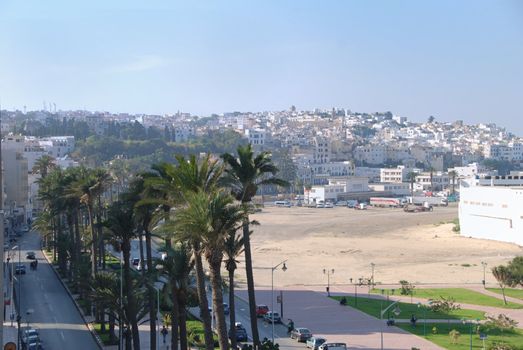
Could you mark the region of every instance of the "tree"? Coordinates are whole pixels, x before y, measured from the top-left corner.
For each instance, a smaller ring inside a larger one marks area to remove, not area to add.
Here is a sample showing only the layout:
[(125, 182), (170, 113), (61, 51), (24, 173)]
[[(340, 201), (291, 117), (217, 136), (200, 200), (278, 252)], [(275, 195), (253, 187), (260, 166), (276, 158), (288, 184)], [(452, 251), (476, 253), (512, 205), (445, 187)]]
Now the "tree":
[(138, 314), (139, 310), (136, 296), (137, 294), (133, 286), (130, 263), (131, 241), (135, 236), (134, 215), (134, 206), (135, 202), (131, 199), (125, 198), (127, 194), (124, 194), (123, 199), (114, 203), (109, 207), (107, 220), (104, 224), (111, 232), (113, 236), (112, 243), (118, 248), (122, 250), (123, 260), (123, 280), (126, 287), (124, 289), (126, 296), (126, 313), (131, 329), (133, 348), (135, 350), (140, 350), (140, 342), (138, 326)]
[(237, 268), (238, 261), (237, 259), (239, 255), (243, 253), (244, 246), (243, 242), (243, 238), (237, 235), (235, 230), (231, 230), (226, 238), (224, 250), (225, 256), (225, 266), (228, 273), (229, 297), (229, 304), (230, 308), (229, 317), (229, 324), (230, 328), (229, 331), (231, 342), (231, 348), (235, 350), (237, 346), (236, 335), (236, 329), (235, 322), (236, 324), (235, 311), (235, 283), (234, 274)]
[(497, 266), (492, 268), (492, 273), (495, 278), (497, 281), (501, 289), (503, 297), (504, 303), (507, 306), (507, 302), (505, 294), (505, 287), (511, 283), (511, 278), (510, 271), (507, 267), (503, 265), (502, 265)]
[[(243, 204), (250, 204), (253, 198), (256, 194), (259, 186), (270, 184), (281, 186), (288, 186), (287, 182), (276, 177), (278, 169), (272, 162), (270, 153), (266, 152), (262, 152), (255, 157), (251, 145), (237, 147), (237, 158), (227, 152), (221, 156), (227, 166), (226, 173), (226, 182), (235, 198)], [(255, 293), (252, 262), (252, 255), (250, 241), (250, 230), (247, 216), (243, 228), (244, 251), (249, 303), (249, 312), (253, 342), (255, 348), (259, 347), (260, 342), (257, 323)]]
[(187, 331), (186, 327), (188, 298), (191, 291), (190, 288), (189, 275), (194, 266), (194, 262), (191, 258), (191, 251), (189, 246), (184, 243), (179, 243), (171, 247), (164, 248), (166, 255), (165, 259), (157, 262), (157, 265), (163, 275), (167, 277), (168, 283), (167, 289), (170, 296), (170, 302), (171, 312), (170, 317), (172, 329), (171, 330), (171, 349), (176, 350), (178, 347), (178, 339), (180, 343), (181, 350), (187, 350), (188, 346), (187, 341)]
[(451, 344), (457, 344), (461, 335), (462, 334), (458, 331), (454, 329), (450, 331), (449, 334), (451, 340)]
[(514, 286), (518, 285), (523, 286), (523, 256), (519, 256), (514, 258), (508, 263), (508, 267), (510, 274), (510, 279), (511, 277), (510, 285)]
[(221, 350), (229, 349), (229, 345), (224, 312), (222, 287), (221, 266), (223, 260), (225, 240), (229, 231), (238, 229), (243, 225), (246, 214), (241, 205), (233, 204), (234, 198), (222, 190), (207, 192), (201, 191), (186, 193), (187, 204), (179, 209), (173, 221), (181, 235), (182, 240), (191, 241), (196, 240), (200, 242), (202, 252), (206, 259), (209, 266), (212, 289), (213, 312), (216, 317), (216, 326)]
[(407, 174), (407, 178), (410, 183), (411, 195), (412, 198), (414, 195), (414, 185), (416, 181), (416, 176), (417, 178), (418, 174), (414, 172), (410, 172)]
[(429, 115), (427, 122), (429, 123), (433, 123), (435, 121), (435, 117), (431, 115), (430, 117)]
[(56, 164), (54, 158), (48, 155), (44, 155), (38, 159), (35, 163), (32, 170), (33, 174), (40, 174), (41, 178), (45, 178), (49, 172), (55, 168), (56, 168)]
[(429, 171), (430, 183), (430, 190), (433, 191), (434, 189), (433, 179), (434, 177), (434, 171), (435, 171), (434, 167), (430, 166), (428, 170)]
[(453, 196), (455, 194), (456, 178), (458, 174), (457, 173), (455, 170), (453, 170), (449, 172), (449, 176), (451, 177), (452, 185), (452, 192)]

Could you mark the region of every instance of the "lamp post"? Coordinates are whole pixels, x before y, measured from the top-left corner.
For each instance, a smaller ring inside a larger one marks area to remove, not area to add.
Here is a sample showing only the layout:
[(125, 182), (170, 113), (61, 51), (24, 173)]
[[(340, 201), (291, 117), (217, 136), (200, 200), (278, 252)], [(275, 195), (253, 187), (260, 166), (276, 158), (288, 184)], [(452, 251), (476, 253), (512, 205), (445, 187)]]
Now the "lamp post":
[(373, 290), (374, 286), (374, 274), (375, 264), (373, 263), (369, 264), (371, 265), (371, 287)]
[(487, 263), (483, 261), (482, 260), (481, 264), (483, 267), (483, 278), (482, 283), (485, 289), (486, 287), (486, 269)]
[[(473, 346), (473, 330), (474, 320), (469, 319), (462, 319), (463, 324), (467, 324), (468, 323), (470, 327), (469, 329), (470, 331), (470, 340), (469, 349), (472, 350)], [(479, 319), (477, 319), (474, 321), (479, 322)]]
[(335, 270), (333, 269), (323, 269), (323, 273), (327, 275), (328, 279), (327, 292), (328, 297), (330, 297), (330, 275), (334, 274)]
[(398, 306), (399, 300), (394, 302), (391, 304), (385, 309), (382, 308), (383, 300), (382, 300), (380, 304), (380, 321), (381, 325), (380, 329), (381, 341), (381, 350), (385, 349), (384, 348), (383, 339), (383, 315), (390, 309), (394, 306), (396, 306), (393, 312), (397, 317), (401, 312), (401, 311)]
[(285, 260), (271, 268), (271, 320), (272, 328), (271, 332), (272, 344), (274, 344), (274, 272), (280, 265), (284, 265), (282, 267), (282, 271), (286, 271), (287, 270), (286, 263), (287, 260)]
[(157, 349), (160, 349), (160, 321), (161, 317), (160, 308), (160, 291), (164, 285), (164, 283), (162, 282), (154, 282), (154, 287), (157, 293), (157, 324), (156, 322), (157, 328), (156, 335), (157, 339), (156, 344)]
[(423, 316), (424, 320), (423, 325), (423, 336), (426, 337), (426, 306), (421, 304), (419, 301), (417, 304), (418, 309), (419, 307), (420, 309), (423, 305)]

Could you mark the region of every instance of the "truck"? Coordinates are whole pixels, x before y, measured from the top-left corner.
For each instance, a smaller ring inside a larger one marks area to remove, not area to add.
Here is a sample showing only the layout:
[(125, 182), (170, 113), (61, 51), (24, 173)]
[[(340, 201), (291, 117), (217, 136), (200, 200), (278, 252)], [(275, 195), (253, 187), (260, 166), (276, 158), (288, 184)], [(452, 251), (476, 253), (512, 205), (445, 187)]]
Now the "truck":
[(404, 206), (403, 210), (406, 212), (420, 212), (433, 211), (433, 206), (426, 202), (422, 205), (408, 204)]
[(371, 197), (370, 200), (370, 205), (378, 207), (396, 207), (394, 208), (402, 207), (405, 203), (406, 205), (406, 200), (402, 198), (389, 198), (375, 197)]
[(448, 206), (448, 202), (447, 198), (443, 197), (437, 197), (419, 196), (415, 196), (413, 197), (408, 197), (408, 202), (411, 204), (418, 205), (422, 205), (425, 203), (427, 203), (432, 206)]

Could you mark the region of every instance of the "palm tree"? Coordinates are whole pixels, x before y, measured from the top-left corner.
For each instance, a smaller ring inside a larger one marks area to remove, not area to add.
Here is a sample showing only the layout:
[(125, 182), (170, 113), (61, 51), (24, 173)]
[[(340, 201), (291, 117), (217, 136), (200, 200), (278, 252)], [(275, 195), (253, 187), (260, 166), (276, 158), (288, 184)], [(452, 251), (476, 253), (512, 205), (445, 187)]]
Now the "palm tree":
[(229, 322), (230, 328), (229, 330), (231, 342), (231, 347), (233, 350), (237, 348), (235, 320), (235, 287), (234, 274), (237, 268), (238, 261), (236, 260), (239, 255), (243, 253), (244, 246), (243, 242), (243, 238), (236, 235), (236, 230), (231, 230), (226, 238), (224, 251), (226, 260), (225, 261), (225, 267), (228, 272), (229, 286), (229, 305), (230, 309), (229, 316)]
[(188, 297), (190, 293), (190, 287), (189, 276), (194, 266), (194, 262), (191, 258), (191, 249), (186, 243), (180, 243), (165, 249), (166, 254), (166, 258), (157, 262), (161, 268), (162, 274), (166, 276), (169, 282), (168, 287), (172, 309), (171, 316), (172, 323), (171, 324), (171, 350), (178, 350), (178, 339), (180, 343), (181, 350), (187, 350), (188, 346), (187, 341), (187, 330), (186, 326), (187, 316), (187, 309)]
[[(142, 232), (145, 237), (145, 248), (147, 267), (147, 271), (153, 271), (152, 240), (152, 235), (151, 231), (155, 221), (155, 214), (157, 211), (158, 205), (148, 199), (145, 187), (145, 181), (143, 176), (138, 176), (129, 184), (129, 191), (135, 197), (136, 203), (134, 208), (135, 218), (138, 227), (140, 240), (140, 256), (143, 262)], [(148, 304), (150, 324), (150, 343), (152, 349), (156, 348), (156, 317), (157, 313), (156, 306), (156, 295), (154, 287), (150, 285), (148, 287)], [(146, 268), (141, 271), (145, 273)]]
[(503, 297), (504, 303), (507, 306), (507, 302), (505, 294), (505, 287), (511, 283), (511, 276), (510, 269), (505, 266), (501, 265), (492, 268), (492, 273), (493, 275), (496, 279), (501, 289)]
[(428, 170), (429, 171), (430, 181), (430, 190), (433, 191), (434, 189), (433, 183), (434, 173), (435, 170), (434, 167), (430, 166)]
[(123, 322), (124, 314), (121, 308), (122, 300), (120, 300), (120, 293), (119, 278), (114, 273), (104, 272), (98, 272), (95, 278), (90, 285), (91, 289), (89, 297), (95, 301), (102, 308), (102, 312), (108, 315), (109, 319), (109, 341), (112, 345), (116, 342), (115, 327), (116, 322), (122, 320)]
[(35, 174), (40, 174), (41, 178), (44, 179), (50, 171), (57, 167), (54, 158), (48, 155), (44, 155), (38, 159), (35, 163), (32, 169), (32, 173)]
[(244, 224), (246, 213), (242, 206), (233, 204), (234, 198), (222, 190), (217, 190), (210, 193), (202, 191), (186, 193), (187, 205), (179, 209), (173, 221), (179, 232), (181, 240), (198, 240), (201, 244), (201, 250), (206, 259), (209, 266), (212, 289), (213, 311), (216, 318), (216, 326), (221, 350), (225, 350), (229, 348), (223, 303), (221, 265), (223, 261), (225, 241), (229, 232), (239, 228)]
[[(145, 179), (146, 188), (151, 195), (164, 209), (163, 218), (170, 219), (170, 207), (181, 208), (187, 204), (187, 195), (198, 192), (212, 193), (217, 187), (223, 173), (223, 167), (215, 160), (211, 160), (210, 155), (206, 155), (202, 160), (198, 161), (195, 155), (191, 155), (188, 160), (181, 156), (176, 157), (178, 166), (164, 163), (152, 167), (158, 173), (154, 176), (150, 176)], [(200, 311), (204, 327), (204, 334), (206, 349), (211, 350), (215, 347), (211, 327), (211, 319), (205, 286), (205, 276), (202, 258), (202, 244), (197, 238), (187, 240), (192, 249), (196, 273), (197, 289)], [(168, 233), (173, 227), (168, 222), (161, 230)], [(166, 234), (166, 245), (170, 247), (170, 239), (173, 235)], [(173, 232), (179, 232), (175, 228)]]
[[(228, 167), (226, 171), (227, 184), (235, 198), (243, 204), (251, 204), (252, 198), (256, 195), (259, 186), (267, 184), (272, 184), (280, 186), (288, 186), (287, 182), (274, 176), (278, 172), (278, 168), (272, 163), (270, 152), (262, 152), (255, 157), (251, 145), (237, 147), (237, 158), (227, 152), (221, 156)], [(257, 326), (256, 307), (255, 294), (250, 237), (249, 219), (246, 216), (243, 232), (245, 263), (249, 301), (249, 311), (254, 348), (256, 348), (260, 345), (259, 334)]]
[(452, 183), (452, 193), (454, 196), (455, 192), (456, 178), (458, 174), (457, 173), (455, 170), (453, 170), (449, 172), (449, 176), (451, 177)]
[(123, 258), (123, 280), (126, 287), (125, 291), (127, 303), (126, 304), (126, 314), (130, 324), (131, 328), (133, 347), (134, 350), (140, 350), (140, 342), (137, 317), (139, 310), (136, 298), (136, 291), (132, 289), (133, 283), (131, 273), (130, 261), (131, 241), (135, 236), (134, 213), (134, 206), (135, 202), (124, 194), (121, 201), (114, 202), (109, 208), (107, 221), (103, 224), (113, 233), (113, 242), (122, 250)]
[(418, 174), (414, 172), (409, 172), (407, 175), (407, 179), (410, 183), (411, 195), (412, 198), (414, 195), (414, 185), (416, 181), (416, 176), (417, 178)]

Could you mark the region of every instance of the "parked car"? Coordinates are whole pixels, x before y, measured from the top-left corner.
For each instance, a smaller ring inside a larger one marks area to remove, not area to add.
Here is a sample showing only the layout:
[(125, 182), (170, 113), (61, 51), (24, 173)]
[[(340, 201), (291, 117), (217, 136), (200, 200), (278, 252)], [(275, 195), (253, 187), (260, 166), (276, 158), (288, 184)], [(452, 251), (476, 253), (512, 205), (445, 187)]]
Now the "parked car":
[(282, 322), (279, 314), (280, 313), (268, 311), (264, 316), (264, 320), (267, 322), (272, 323), (272, 320), (274, 320), (274, 323), (280, 323)]
[(325, 208), (325, 204), (323, 203), (317, 203), (316, 206), (316, 208)]
[(313, 336), (309, 329), (299, 327), (301, 328), (295, 328), (291, 333), (291, 339), (295, 339), (299, 342), (305, 342)]
[(344, 343), (330, 343), (324, 342), (319, 348), (319, 350), (347, 350), (347, 345)]
[(142, 260), (144, 261), (140, 260), (137, 267), (135, 268), (140, 271), (143, 269), (147, 270), (147, 261), (146, 259)]
[(26, 345), (26, 350), (44, 350), (44, 348), (41, 342), (33, 342), (35, 343), (30, 343)]
[(318, 350), (318, 349), (322, 344), (326, 342), (326, 339), (321, 337), (310, 337), (306, 342), (306, 346), (314, 350)]
[[(248, 340), (248, 337), (247, 332), (245, 328), (240, 322), (236, 322), (235, 325), (236, 341), (244, 342)], [(231, 336), (230, 331), (229, 333), (229, 339)]]
[(334, 208), (334, 207), (333, 203), (329, 202), (327, 202), (324, 204), (324, 208)]
[(268, 311), (269, 313), (269, 309), (267, 305), (257, 305), (256, 308), (256, 316), (259, 317), (263, 317)]
[(32, 334), (30, 335), (24, 335), (22, 338), (22, 343), (24, 344), (28, 344), (41, 343), (41, 341), (38, 334)]
[(354, 205), (354, 209), (359, 210), (367, 210), (368, 206), (366, 203), (360, 203), (355, 206)]
[(354, 208), (358, 205), (358, 201), (356, 200), (348, 200), (347, 203), (347, 207), (350, 208)]
[(34, 252), (30, 251), (26, 253), (26, 258), (30, 260), (34, 260), (36, 259), (35, 254)]
[(342, 201), (337, 201), (335, 205), (337, 206), (344, 207), (348, 205), (347, 201), (341, 200)]
[(230, 308), (228, 304), (227, 303), (223, 303), (224, 314), (227, 315), (230, 313)]
[(26, 274), (26, 266), (22, 264), (18, 264), (20, 265), (16, 265), (15, 270), (15, 274), (18, 275)]
[(140, 259), (138, 258), (133, 258), (132, 261), (131, 260), (133, 266), (137, 267), (139, 265)]
[(22, 333), (22, 337), (26, 337), (35, 335), (38, 336), (39, 334), (39, 332), (35, 329), (25, 329)]

